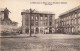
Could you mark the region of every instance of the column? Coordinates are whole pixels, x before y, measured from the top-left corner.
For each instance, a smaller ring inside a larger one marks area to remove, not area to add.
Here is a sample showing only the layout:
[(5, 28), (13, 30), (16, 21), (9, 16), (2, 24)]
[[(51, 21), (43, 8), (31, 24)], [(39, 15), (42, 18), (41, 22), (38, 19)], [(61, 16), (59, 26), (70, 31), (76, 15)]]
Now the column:
[(72, 28), (72, 34), (73, 32), (73, 26)]
[(39, 29), (39, 35), (40, 33), (40, 25), (41, 27), (40, 22), (40, 13), (39, 15), (39, 23), (38, 21), (39, 27), (38, 25)]
[(70, 28), (70, 33), (72, 33), (72, 28)]
[(34, 35), (35, 33), (35, 26), (34, 28)]
[(45, 32), (44, 33), (45, 30), (45, 15), (43, 13), (43, 35)]
[(39, 35), (40, 33), (40, 26), (39, 28)]
[(23, 34), (27, 33), (25, 32), (25, 28), (23, 28), (22, 31)]
[(33, 14), (34, 20), (34, 35), (35, 33), (35, 26), (36, 28), (35, 24), (35, 20), (36, 16), (34, 15)]
[(48, 34), (49, 32), (49, 14), (48, 16)]
[(29, 35), (30, 33), (30, 27), (29, 29)]
[(44, 28), (42, 26), (42, 30), (43, 32), (42, 33), (44, 34)]
[(77, 29), (77, 34), (79, 31), (79, 23), (77, 22), (79, 22), (78, 18), (79, 20), (78, 15), (78, 11), (76, 14), (77, 19), (76, 17), (76, 21)]
[(25, 31), (25, 15), (23, 13), (22, 18), (22, 32), (24, 35)]
[(30, 33), (31, 29), (31, 27), (30, 29), (31, 23), (31, 16), (33, 15), (29, 14), (29, 19), (28, 17), (29, 21), (29, 35), (31, 32)]

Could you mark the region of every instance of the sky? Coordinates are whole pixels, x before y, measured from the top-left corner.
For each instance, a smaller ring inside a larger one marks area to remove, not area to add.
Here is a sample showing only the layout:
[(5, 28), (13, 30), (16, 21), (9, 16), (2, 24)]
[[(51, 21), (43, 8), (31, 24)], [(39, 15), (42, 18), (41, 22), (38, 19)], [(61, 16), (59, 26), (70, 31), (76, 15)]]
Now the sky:
[[(34, 9), (38, 11), (46, 11), (51, 12), (55, 14), (55, 19), (58, 18), (58, 17), (60, 14), (65, 12), (80, 5), (80, 0), (0, 0), (0, 8), (6, 8), (6, 7), (12, 12), (9, 14), (9, 18), (13, 21), (18, 22), (18, 26), (21, 26), (22, 24), (22, 19), (21, 12), (25, 9), (26, 10), (32, 8), (30, 9)], [(50, 1), (50, 4), (44, 4), (47, 3), (49, 3)], [(46, 2), (44, 3), (42, 2)]]

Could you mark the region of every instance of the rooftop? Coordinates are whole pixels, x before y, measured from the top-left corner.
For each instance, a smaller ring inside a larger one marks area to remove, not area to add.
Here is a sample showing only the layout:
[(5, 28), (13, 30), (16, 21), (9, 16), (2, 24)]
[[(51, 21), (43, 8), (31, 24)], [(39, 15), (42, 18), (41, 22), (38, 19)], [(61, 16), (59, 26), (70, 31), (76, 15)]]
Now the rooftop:
[(31, 10), (32, 13), (36, 13), (47, 14), (54, 14), (54, 13), (46, 11), (40, 12), (42, 11), (38, 11), (34, 9), (35, 10), (30, 9), (32, 10), (29, 9), (21, 11), (25, 13), (30, 13)]
[(76, 7), (63, 13), (59, 15), (61, 16), (74, 11), (78, 9), (80, 9), (80, 5)]

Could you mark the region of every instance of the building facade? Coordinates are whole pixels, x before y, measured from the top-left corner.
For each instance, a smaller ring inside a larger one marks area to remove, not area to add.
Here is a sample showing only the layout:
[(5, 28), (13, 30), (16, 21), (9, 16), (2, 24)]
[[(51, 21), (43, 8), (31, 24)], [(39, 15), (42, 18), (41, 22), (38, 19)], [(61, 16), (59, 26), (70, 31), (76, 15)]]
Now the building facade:
[(40, 34), (53, 33), (54, 31), (54, 22), (55, 24), (54, 20), (55, 22), (54, 18), (55, 19), (54, 15), (56, 14), (48, 13), (40, 12), (35, 10), (31, 13), (30, 14), (30, 10), (26, 10), (22, 12), (21, 11), (22, 19), (22, 33), (30, 33), (30, 24), (31, 26), (31, 33), (35, 34), (42, 33)]
[(18, 23), (10, 20), (9, 16), (8, 16), (10, 11), (6, 8), (4, 9), (0, 9), (0, 34), (5, 32), (6, 33), (15, 31), (16, 28)]
[(59, 28), (61, 33), (80, 33), (80, 6), (79, 6), (77, 7), (76, 7), (64, 13), (59, 16), (60, 22), (59, 21), (60, 25)]

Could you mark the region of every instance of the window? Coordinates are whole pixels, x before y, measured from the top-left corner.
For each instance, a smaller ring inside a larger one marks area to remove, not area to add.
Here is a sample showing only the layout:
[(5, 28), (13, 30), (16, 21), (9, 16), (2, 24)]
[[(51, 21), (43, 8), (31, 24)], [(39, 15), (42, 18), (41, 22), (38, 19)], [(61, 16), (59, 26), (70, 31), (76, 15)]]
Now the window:
[(67, 19), (68, 21), (68, 16)]
[(70, 24), (70, 19), (69, 21), (69, 26)]
[(47, 20), (47, 17), (45, 17), (45, 20)]
[(74, 14), (72, 14), (72, 18), (74, 18)]
[(74, 21), (74, 24), (76, 24), (76, 18)]
[(49, 24), (51, 27), (52, 23), (52, 22), (50, 22)]
[(40, 28), (40, 32), (43, 33), (43, 28)]
[(50, 15), (49, 20), (52, 20), (52, 15)]
[(33, 16), (31, 18), (33, 21)]
[(36, 17), (36, 20), (38, 20), (38, 17)]
[(75, 17), (77, 17), (77, 14), (75, 14)]
[(80, 17), (80, 13), (78, 13), (79, 18)]
[(63, 23), (62, 21), (62, 25), (63, 27)]
[(42, 20), (42, 17), (39, 18)]
[(63, 19), (62, 17), (62, 21), (65, 21)]
[(66, 18), (66, 17), (63, 18), (65, 22)]
[(72, 21), (72, 26), (73, 24), (73, 19)]

